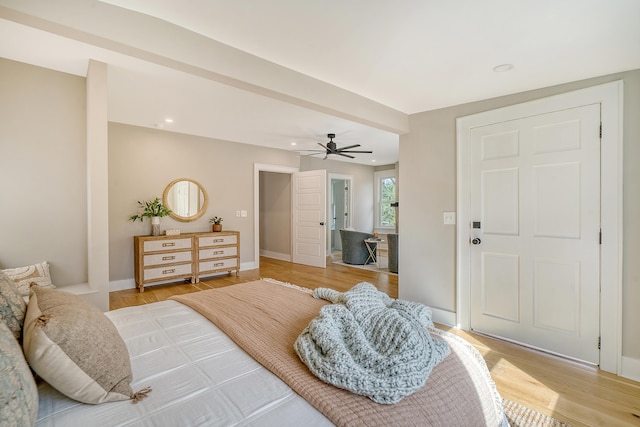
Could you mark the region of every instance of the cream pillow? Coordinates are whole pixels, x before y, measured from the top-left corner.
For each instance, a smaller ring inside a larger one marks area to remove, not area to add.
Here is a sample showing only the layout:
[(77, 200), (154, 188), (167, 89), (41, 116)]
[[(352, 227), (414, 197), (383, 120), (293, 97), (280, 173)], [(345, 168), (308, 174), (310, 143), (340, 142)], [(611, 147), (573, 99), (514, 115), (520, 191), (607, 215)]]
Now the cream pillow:
[(103, 313), (80, 297), (64, 291), (32, 286), (24, 325), (23, 346), (26, 358), (33, 370), (53, 387), (70, 398), (86, 403), (96, 404), (105, 402), (132, 399), (137, 400), (142, 396), (133, 393), (130, 385), (132, 375), (128, 350), (114, 325)]
[(51, 288), (55, 288), (51, 280), (48, 262), (44, 261), (45, 262), (24, 267), (11, 268), (2, 270), (16, 285), (22, 296), (29, 296), (29, 292), (31, 283), (35, 283), (42, 287)]

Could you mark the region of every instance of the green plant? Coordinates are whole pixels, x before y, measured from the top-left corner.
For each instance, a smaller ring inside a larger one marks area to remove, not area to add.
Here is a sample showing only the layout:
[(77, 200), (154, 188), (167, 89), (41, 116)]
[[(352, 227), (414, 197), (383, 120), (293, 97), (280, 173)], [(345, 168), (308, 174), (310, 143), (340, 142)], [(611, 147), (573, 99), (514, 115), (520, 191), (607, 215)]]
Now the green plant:
[(222, 217), (215, 216), (209, 219), (209, 221), (210, 223), (215, 224), (222, 224), (220, 223), (224, 220), (223, 219)]
[(142, 223), (144, 217), (161, 217), (168, 216), (171, 212), (171, 210), (164, 206), (161, 201), (157, 196), (154, 200), (150, 201), (138, 201), (139, 209), (138, 213), (131, 216), (129, 220), (134, 222), (139, 219)]

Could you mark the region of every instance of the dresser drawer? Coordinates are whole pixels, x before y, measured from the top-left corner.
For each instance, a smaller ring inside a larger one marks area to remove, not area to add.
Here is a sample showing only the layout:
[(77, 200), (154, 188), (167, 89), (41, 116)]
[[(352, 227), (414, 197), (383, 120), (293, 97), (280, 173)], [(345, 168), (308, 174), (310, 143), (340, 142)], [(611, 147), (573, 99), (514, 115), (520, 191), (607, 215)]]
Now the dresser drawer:
[(181, 264), (183, 265), (164, 266), (166, 267), (148, 268), (144, 269), (144, 280), (146, 281), (160, 279), (170, 279), (176, 277), (192, 274), (192, 264)]
[(232, 247), (226, 247), (203, 249), (199, 249), (199, 259), (201, 260), (213, 258), (217, 258), (235, 256), (237, 255), (237, 245)]
[(161, 265), (174, 263), (189, 262), (192, 260), (192, 251), (182, 251), (184, 252), (161, 253), (159, 254), (145, 255), (143, 260), (144, 266)]
[(223, 235), (221, 236), (205, 236), (199, 237), (199, 246), (201, 247), (223, 245), (228, 245), (237, 244), (237, 235)]
[(185, 233), (177, 235), (161, 236), (134, 236), (134, 270), (136, 286), (143, 293), (145, 285), (189, 278), (193, 284), (200, 281), (200, 275), (210, 275), (227, 271), (230, 275), (235, 270), (237, 277), (240, 267), (240, 234), (236, 231), (210, 232)]
[(163, 240), (150, 240), (144, 241), (144, 252), (169, 251), (180, 249), (190, 249), (192, 246), (192, 240), (189, 236), (189, 238), (161, 239)]
[(224, 259), (208, 261), (199, 261), (199, 274), (202, 274), (203, 272), (212, 271), (223, 269), (238, 269), (238, 258), (232, 258), (230, 259)]

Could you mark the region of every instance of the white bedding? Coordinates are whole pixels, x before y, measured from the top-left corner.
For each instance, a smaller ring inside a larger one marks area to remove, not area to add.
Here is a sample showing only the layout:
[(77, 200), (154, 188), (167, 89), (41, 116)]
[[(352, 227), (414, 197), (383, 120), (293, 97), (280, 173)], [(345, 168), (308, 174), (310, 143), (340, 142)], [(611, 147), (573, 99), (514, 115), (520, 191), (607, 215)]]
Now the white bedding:
[(317, 426), (332, 425), (329, 420), (294, 392), (283, 382), (249, 356), (207, 319), (183, 304), (170, 300), (146, 305), (126, 308), (106, 313), (119, 330), (129, 350), (133, 374), (132, 388), (136, 391), (150, 385), (153, 390), (148, 397), (136, 404), (124, 401), (94, 405), (87, 405), (68, 399), (44, 382), (39, 383), (39, 408), (37, 426), (231, 426), (235, 425), (268, 426)]

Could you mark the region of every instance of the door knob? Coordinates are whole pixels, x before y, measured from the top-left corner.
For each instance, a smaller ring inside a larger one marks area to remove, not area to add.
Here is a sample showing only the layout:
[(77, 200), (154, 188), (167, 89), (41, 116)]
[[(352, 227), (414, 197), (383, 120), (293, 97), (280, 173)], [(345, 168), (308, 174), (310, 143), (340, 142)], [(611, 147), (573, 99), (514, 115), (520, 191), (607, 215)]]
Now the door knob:
[(475, 238), (470, 242), (474, 245), (478, 245), (481, 244), (481, 239), (479, 238)]
[(324, 222), (320, 222), (320, 225), (323, 226), (326, 224)]

